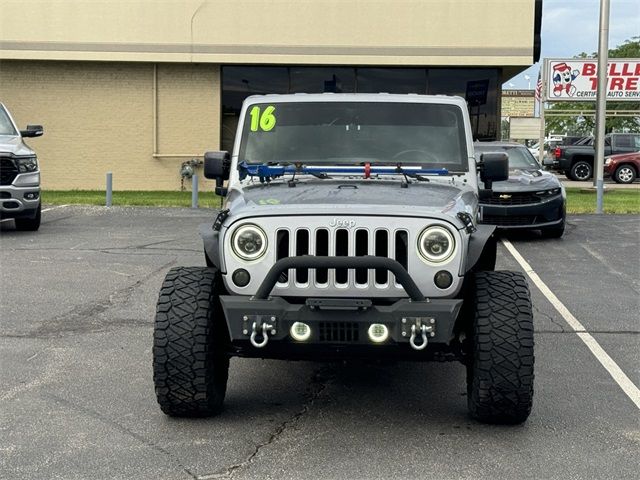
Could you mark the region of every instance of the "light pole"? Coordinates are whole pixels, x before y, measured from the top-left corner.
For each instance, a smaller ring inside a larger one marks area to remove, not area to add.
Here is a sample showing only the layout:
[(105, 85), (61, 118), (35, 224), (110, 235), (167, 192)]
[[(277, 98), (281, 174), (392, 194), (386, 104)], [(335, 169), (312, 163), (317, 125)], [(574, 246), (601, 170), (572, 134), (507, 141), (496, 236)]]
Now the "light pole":
[(596, 96), (597, 100), (596, 113), (596, 132), (595, 145), (596, 149), (595, 168), (594, 176), (596, 185), (597, 195), (596, 214), (603, 214), (603, 195), (604, 191), (603, 179), (604, 157), (604, 140), (606, 124), (606, 106), (607, 82), (609, 14), (609, 0), (600, 0), (599, 42), (598, 51), (597, 84), (597, 91)]
[(528, 75), (524, 75), (525, 80), (527, 80), (528, 84), (528, 90), (531, 90), (531, 77)]

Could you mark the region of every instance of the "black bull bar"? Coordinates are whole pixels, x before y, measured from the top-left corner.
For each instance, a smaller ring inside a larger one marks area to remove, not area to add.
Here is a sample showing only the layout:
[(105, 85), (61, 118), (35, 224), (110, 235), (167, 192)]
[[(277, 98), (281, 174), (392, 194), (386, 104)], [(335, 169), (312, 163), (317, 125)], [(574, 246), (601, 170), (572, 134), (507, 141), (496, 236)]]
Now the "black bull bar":
[[(327, 328), (327, 322), (348, 326), (359, 333), (348, 343), (371, 345), (367, 330), (372, 323), (384, 324), (390, 333), (386, 346), (412, 343), (414, 330), (423, 340), (422, 346), (414, 349), (419, 350), (432, 343), (447, 344), (452, 338), (455, 323), (464, 300), (453, 298), (426, 299), (405, 268), (398, 261), (384, 257), (367, 256), (355, 257), (321, 257), (306, 255), (279, 259), (270, 269), (254, 296), (221, 295), (220, 299), (232, 342), (237, 342), (235, 355), (269, 358), (293, 358), (298, 354), (305, 356), (311, 344), (320, 347), (323, 342), (332, 342), (319, 333), (323, 324)], [(358, 298), (306, 298), (304, 302), (292, 302), (280, 296), (270, 296), (282, 272), (296, 268), (307, 268), (384, 269), (394, 274), (399, 284), (403, 287), (409, 298), (400, 298), (391, 304), (376, 304), (358, 294)], [(294, 322), (302, 322), (310, 326), (313, 333), (307, 342), (292, 342), (289, 331)], [(250, 341), (253, 346), (247, 346)]]
[(302, 268), (316, 269), (321, 268), (334, 269), (338, 268), (355, 269), (383, 269), (391, 272), (402, 286), (409, 297), (414, 301), (424, 301), (425, 297), (404, 267), (397, 261), (391, 258), (371, 256), (349, 257), (324, 257), (305, 255), (294, 257), (287, 257), (276, 261), (267, 274), (253, 298), (257, 300), (264, 300), (268, 299), (281, 274), (289, 269)]

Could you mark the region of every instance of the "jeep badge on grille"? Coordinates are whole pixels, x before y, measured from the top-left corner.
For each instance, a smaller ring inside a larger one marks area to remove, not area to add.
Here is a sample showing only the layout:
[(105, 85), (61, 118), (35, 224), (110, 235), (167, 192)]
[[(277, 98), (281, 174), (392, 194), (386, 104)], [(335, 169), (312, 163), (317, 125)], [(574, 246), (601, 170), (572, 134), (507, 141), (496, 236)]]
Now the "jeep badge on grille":
[(330, 227), (346, 228), (348, 229), (352, 228), (356, 226), (356, 221), (354, 220), (343, 219), (333, 218), (329, 224)]

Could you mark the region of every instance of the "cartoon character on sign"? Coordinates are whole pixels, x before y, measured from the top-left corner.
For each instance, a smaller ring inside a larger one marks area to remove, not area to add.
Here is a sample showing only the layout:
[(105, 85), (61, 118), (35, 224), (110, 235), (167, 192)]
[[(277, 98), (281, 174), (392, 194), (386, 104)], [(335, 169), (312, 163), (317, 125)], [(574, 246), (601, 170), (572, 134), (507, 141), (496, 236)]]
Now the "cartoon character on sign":
[(553, 94), (557, 97), (562, 95), (563, 91), (569, 96), (573, 96), (577, 90), (573, 83), (573, 81), (579, 76), (579, 72), (576, 68), (572, 71), (570, 66), (563, 62), (564, 63), (557, 64), (553, 66), (553, 81), (554, 85)]

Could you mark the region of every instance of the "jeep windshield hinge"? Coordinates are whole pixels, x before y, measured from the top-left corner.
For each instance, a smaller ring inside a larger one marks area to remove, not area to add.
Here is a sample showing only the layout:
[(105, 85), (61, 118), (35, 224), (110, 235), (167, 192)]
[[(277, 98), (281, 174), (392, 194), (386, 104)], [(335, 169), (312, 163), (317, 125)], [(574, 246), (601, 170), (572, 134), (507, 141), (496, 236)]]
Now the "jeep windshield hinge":
[(226, 219), (228, 217), (230, 212), (229, 209), (224, 209), (226, 210), (221, 210), (216, 217), (212, 226), (213, 231), (220, 231), (222, 225)]
[(465, 227), (465, 231), (469, 234), (471, 234), (477, 231), (477, 229), (473, 223), (473, 222), (472, 218), (470, 214), (466, 212), (458, 212), (457, 217), (461, 220)]

